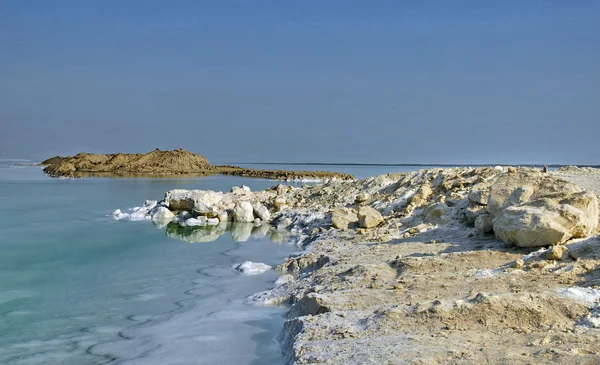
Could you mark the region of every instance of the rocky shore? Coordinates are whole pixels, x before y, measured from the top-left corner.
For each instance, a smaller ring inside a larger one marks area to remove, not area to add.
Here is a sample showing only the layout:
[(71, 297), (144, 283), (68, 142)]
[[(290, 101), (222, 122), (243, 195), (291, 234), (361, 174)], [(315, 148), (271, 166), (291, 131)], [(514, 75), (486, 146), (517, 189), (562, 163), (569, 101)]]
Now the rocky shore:
[(389, 174), (357, 181), (331, 181), (322, 185), (298, 187), (280, 185), (256, 193), (245, 187), (235, 187), (228, 193), (193, 190), (171, 190), (161, 202), (151, 201), (131, 213), (114, 212), (115, 219), (149, 220), (170, 230), (206, 230), (210, 227), (245, 227), (245, 237), (257, 232), (285, 237), (304, 251), (278, 266), (281, 276), (273, 289), (247, 298), (256, 305), (289, 305), (289, 313), (280, 337), (287, 364), (592, 364), (600, 362), (600, 258), (599, 213), (600, 173), (594, 169), (569, 168), (545, 173), (531, 168), (498, 167), (421, 170), (413, 173)]
[(178, 176), (205, 176), (217, 174), (288, 181), (318, 181), (341, 180), (355, 180), (352, 175), (340, 173), (323, 171), (314, 172), (310, 171), (259, 170), (226, 165), (222, 166), (211, 165), (206, 158), (198, 154), (181, 149), (170, 151), (162, 151), (157, 149), (145, 154), (98, 154), (80, 153), (74, 156), (63, 157), (57, 156), (43, 161), (40, 165), (44, 166), (44, 172), (53, 177), (61, 177), (65, 178), (102, 176), (109, 177), (153, 177)]

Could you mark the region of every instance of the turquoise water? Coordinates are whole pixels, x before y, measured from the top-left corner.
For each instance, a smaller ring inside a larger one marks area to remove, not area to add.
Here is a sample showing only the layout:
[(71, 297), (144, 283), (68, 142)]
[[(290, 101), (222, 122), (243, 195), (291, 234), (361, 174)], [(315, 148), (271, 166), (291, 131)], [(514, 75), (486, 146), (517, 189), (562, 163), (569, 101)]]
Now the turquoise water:
[(274, 181), (254, 180), (231, 177), (215, 177), (184, 179), (84, 179), (64, 180), (45, 177), (39, 168), (10, 168), (10, 161), (3, 161), (0, 167), (0, 364), (249, 364), (281, 364), (280, 350), (274, 340), (282, 325), (284, 309), (250, 306), (243, 301), (246, 296), (269, 288), (277, 277), (274, 271), (258, 276), (243, 276), (231, 269), (231, 265), (248, 260), (276, 265), (297, 248), (272, 242), (267, 237), (252, 238), (246, 242), (234, 242), (230, 234), (223, 234), (215, 242), (191, 243), (171, 238), (148, 222), (117, 222), (110, 217), (111, 211), (141, 205), (146, 198), (161, 199), (165, 191), (174, 188), (229, 190), (230, 186), (245, 184), (256, 190), (273, 185)]

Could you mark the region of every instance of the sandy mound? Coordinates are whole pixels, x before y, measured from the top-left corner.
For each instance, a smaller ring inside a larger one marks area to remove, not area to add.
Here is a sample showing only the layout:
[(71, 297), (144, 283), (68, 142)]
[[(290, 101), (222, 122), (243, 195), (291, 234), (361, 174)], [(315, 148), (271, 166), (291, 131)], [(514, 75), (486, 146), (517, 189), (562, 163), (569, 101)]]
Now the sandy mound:
[(46, 166), (44, 172), (53, 177), (90, 177), (94, 176), (117, 177), (139, 176), (140, 177), (178, 175), (192, 175), (197, 176), (219, 174), (257, 178), (281, 180), (354, 180), (353, 175), (322, 171), (315, 172), (301, 171), (267, 170), (259, 170), (229, 166), (212, 166), (204, 156), (182, 149), (167, 151), (157, 149), (145, 154), (98, 154), (80, 153), (71, 157), (53, 157), (42, 162), (41, 165)]
[(145, 154), (96, 154), (80, 153), (72, 157), (53, 157), (41, 163), (47, 166), (44, 171), (53, 176), (73, 175), (77, 172), (99, 172), (121, 174), (171, 174), (194, 173), (209, 173), (214, 169), (206, 158), (200, 155), (181, 149), (170, 151), (162, 151), (158, 149)]

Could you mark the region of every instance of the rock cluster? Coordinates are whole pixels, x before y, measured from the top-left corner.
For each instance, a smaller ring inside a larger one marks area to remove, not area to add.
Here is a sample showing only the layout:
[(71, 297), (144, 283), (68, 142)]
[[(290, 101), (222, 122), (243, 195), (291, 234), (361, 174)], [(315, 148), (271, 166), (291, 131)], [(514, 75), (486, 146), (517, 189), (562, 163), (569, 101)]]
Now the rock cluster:
[(534, 170), (517, 170), (500, 175), (488, 188), (473, 190), (468, 199), (473, 203), (485, 206), (485, 211), (475, 219), (475, 226), (485, 233), (494, 232), (497, 237), (505, 242), (524, 247), (544, 246), (562, 244), (571, 239), (588, 237), (596, 230), (598, 223), (598, 201), (595, 194), (584, 190), (574, 184)]
[(132, 220), (150, 219), (159, 225), (164, 225), (172, 221), (184, 226), (209, 226), (227, 222), (244, 223), (270, 223), (279, 231), (288, 231), (302, 242), (309, 238), (306, 231), (331, 227), (342, 230), (355, 229), (395, 229), (398, 234), (404, 237), (426, 231), (436, 226), (452, 226), (469, 225), (486, 234), (493, 233), (502, 241), (522, 247), (543, 246), (562, 244), (572, 239), (588, 237), (597, 231), (599, 218), (598, 199), (594, 193), (585, 190), (574, 184), (534, 169), (470, 168), (424, 170), (412, 173), (384, 175), (354, 182), (333, 181), (320, 185), (298, 188), (282, 185), (254, 193), (248, 187), (235, 187), (228, 193), (199, 190), (172, 190), (166, 193), (164, 200), (150, 207), (146, 205), (133, 213), (114, 212), (117, 219)]

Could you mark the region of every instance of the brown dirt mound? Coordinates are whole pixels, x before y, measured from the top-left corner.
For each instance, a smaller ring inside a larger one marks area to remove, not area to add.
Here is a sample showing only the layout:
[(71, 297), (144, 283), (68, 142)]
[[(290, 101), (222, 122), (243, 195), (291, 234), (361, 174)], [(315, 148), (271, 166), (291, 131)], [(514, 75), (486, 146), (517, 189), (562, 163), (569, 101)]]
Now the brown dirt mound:
[(155, 174), (209, 173), (214, 169), (205, 157), (182, 149), (170, 151), (162, 151), (158, 149), (145, 154), (96, 154), (80, 153), (72, 157), (54, 157), (41, 163), (47, 166), (44, 171), (54, 177), (69, 175), (74, 175), (79, 172), (124, 173)]
[(212, 166), (204, 156), (182, 149), (167, 151), (157, 149), (145, 154), (96, 154), (80, 153), (71, 157), (54, 157), (41, 162), (45, 167), (44, 172), (53, 177), (87, 177), (94, 176), (119, 177), (142, 176), (153, 177), (173, 175), (193, 175), (197, 176), (219, 174), (258, 178), (282, 180), (309, 179), (326, 179), (335, 178), (345, 180), (355, 179), (352, 175), (329, 172), (305, 172), (274, 170), (259, 170), (249, 169), (232, 166)]

